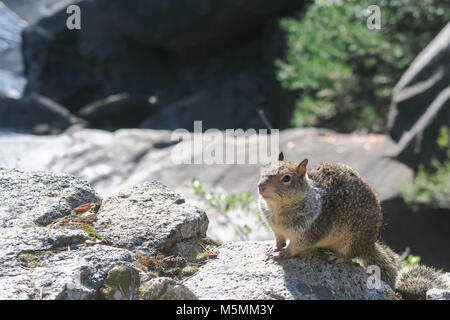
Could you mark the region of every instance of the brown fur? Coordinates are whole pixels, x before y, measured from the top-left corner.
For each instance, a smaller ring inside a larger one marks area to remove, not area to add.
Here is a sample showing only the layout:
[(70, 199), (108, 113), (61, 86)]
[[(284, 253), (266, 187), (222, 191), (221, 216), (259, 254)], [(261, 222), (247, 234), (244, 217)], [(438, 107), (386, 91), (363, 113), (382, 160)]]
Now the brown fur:
[[(293, 162), (278, 161), (262, 169), (258, 186), (262, 187), (264, 196), (260, 196), (260, 207), (269, 225), (273, 231), (277, 243), (276, 250), (283, 251), (282, 255), (287, 257), (297, 255), (307, 250), (315, 248), (325, 248), (329, 253), (330, 259), (339, 263), (349, 261), (356, 258), (366, 267), (372, 264), (378, 265), (382, 271), (382, 278), (393, 287), (396, 277), (398, 262), (396, 255), (387, 253), (377, 241), (378, 234), (382, 223), (382, 215), (379, 200), (369, 183), (354, 170), (345, 165), (336, 163), (328, 163), (319, 165), (302, 175), (298, 164)], [(290, 175), (290, 182), (286, 183), (283, 179), (286, 175)], [(286, 240), (290, 240), (289, 245), (283, 250)]]
[[(402, 294), (405, 299), (425, 299), (426, 291), (436, 286), (445, 287), (444, 283), (439, 283), (436, 279), (443, 272), (424, 266), (417, 266), (402, 268), (398, 255), (377, 242), (378, 233), (382, 223), (382, 214), (379, 200), (369, 183), (354, 170), (345, 165), (334, 163), (321, 164), (309, 171), (306, 170), (307, 160), (297, 163), (283, 161), (284, 157), (281, 153), (279, 161), (262, 168), (258, 186), (260, 197), (260, 208), (274, 234), (276, 242), (275, 251), (281, 251), (280, 257), (291, 257), (311, 249), (318, 248), (326, 249), (330, 260), (337, 263), (349, 261), (355, 259), (365, 267), (376, 265), (380, 267), (382, 279)], [(285, 249), (287, 240), (291, 240)], [(285, 181), (287, 175), (290, 181)]]
[(395, 285), (395, 289), (401, 293), (404, 299), (411, 299), (424, 300), (426, 297), (426, 292), (432, 288), (446, 288), (446, 283), (438, 280), (438, 277), (444, 273), (442, 271), (422, 265), (414, 265), (403, 268), (399, 273)]

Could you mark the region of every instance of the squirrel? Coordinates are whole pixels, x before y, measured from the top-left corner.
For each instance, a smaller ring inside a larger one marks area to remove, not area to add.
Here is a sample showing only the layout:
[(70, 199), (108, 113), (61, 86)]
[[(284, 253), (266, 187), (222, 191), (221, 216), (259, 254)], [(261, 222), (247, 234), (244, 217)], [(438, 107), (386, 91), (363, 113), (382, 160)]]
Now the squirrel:
[[(417, 265), (403, 269), (399, 256), (378, 241), (379, 230), (382, 225), (382, 213), (379, 199), (370, 185), (358, 172), (344, 164), (332, 163), (321, 164), (307, 171), (308, 158), (299, 163), (284, 161), (284, 154), (280, 153), (278, 160), (262, 168), (258, 183), (259, 207), (275, 238), (275, 247), (268, 253), (275, 259), (290, 258), (314, 249), (321, 249), (327, 256), (328, 261), (335, 263), (342, 263), (354, 260), (366, 268), (371, 265), (377, 265), (381, 271), (381, 278), (406, 299), (425, 299), (427, 290), (433, 288), (442, 272), (429, 267)], [(287, 239), (289, 243), (286, 247)]]

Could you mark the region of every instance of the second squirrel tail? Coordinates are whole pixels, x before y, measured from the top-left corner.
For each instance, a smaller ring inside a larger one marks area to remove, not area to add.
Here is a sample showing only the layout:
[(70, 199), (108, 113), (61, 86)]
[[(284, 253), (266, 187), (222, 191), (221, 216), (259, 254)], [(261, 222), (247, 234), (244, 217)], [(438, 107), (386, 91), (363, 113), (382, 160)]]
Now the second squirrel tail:
[(404, 299), (409, 299), (422, 300), (426, 299), (426, 293), (429, 289), (437, 287), (444, 287), (447, 285), (437, 278), (444, 273), (442, 271), (422, 265), (413, 265), (402, 268), (399, 272), (395, 284), (393, 288), (401, 294)]
[(437, 287), (447, 287), (448, 285), (441, 280), (439, 280), (439, 276), (443, 274), (443, 272), (427, 266), (421, 265), (415, 265), (404, 267), (401, 263), (399, 255), (380, 243), (376, 242), (373, 250), (362, 257), (360, 259), (364, 267), (375, 265), (379, 267), (381, 272), (381, 279), (391, 286), (395, 291), (400, 293), (403, 299), (408, 299), (421, 300), (426, 299), (426, 292), (430, 289)]
[(376, 242), (372, 250), (363, 256), (359, 258), (365, 268), (369, 267), (370, 265), (374, 265), (379, 267), (381, 272), (381, 279), (391, 286), (393, 289), (395, 286), (398, 272), (401, 268), (401, 264), (399, 256), (394, 252), (385, 246), (378, 242)]

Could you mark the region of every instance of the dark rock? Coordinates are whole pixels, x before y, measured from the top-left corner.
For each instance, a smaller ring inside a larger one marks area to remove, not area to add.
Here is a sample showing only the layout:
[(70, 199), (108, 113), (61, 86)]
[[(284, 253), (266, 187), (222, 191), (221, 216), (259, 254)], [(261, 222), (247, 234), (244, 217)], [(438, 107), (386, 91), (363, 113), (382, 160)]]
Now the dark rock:
[(394, 89), (388, 125), (390, 134), (398, 144), (387, 153), (416, 168), (420, 163), (429, 164), (433, 157), (440, 159), (446, 157), (445, 151), (440, 149), (436, 142), (441, 125), (449, 125), (450, 119), (450, 24), (449, 23), (419, 55), (413, 62)]
[(384, 224), (380, 232), (382, 240), (397, 252), (402, 253), (409, 247), (411, 253), (421, 257), (421, 261), (426, 264), (441, 268), (445, 270), (450, 270), (450, 252), (448, 249), (449, 238), (448, 233), (448, 227), (450, 224), (450, 210), (440, 209), (423, 209), (417, 212), (411, 210), (411, 208), (400, 199), (392, 199), (383, 203)]
[(142, 120), (154, 112), (154, 108), (152, 105), (152, 97), (144, 96), (131, 96), (126, 93), (108, 96), (107, 98), (96, 101), (80, 109), (78, 113), (80, 117), (89, 121), (91, 126), (108, 130), (112, 130), (129, 127), (133, 127)]
[(2, 115), (0, 119), (0, 128), (14, 131), (38, 134), (54, 134), (59, 133), (71, 126), (77, 124), (83, 124), (83, 121), (75, 117), (65, 108), (46, 97), (35, 94), (32, 94), (21, 99), (15, 99), (0, 96), (0, 112)]
[(173, 104), (160, 109), (159, 113), (150, 117), (142, 122), (141, 128), (162, 129), (175, 130), (179, 128), (183, 128), (193, 132), (194, 128), (194, 121), (201, 120), (204, 129), (213, 128), (224, 130), (231, 128), (245, 128), (264, 129), (266, 126), (258, 114), (258, 109), (265, 109), (267, 115), (269, 113), (267, 99), (262, 93), (268, 91), (267, 81), (261, 80), (265, 77), (255, 72), (241, 72), (227, 81), (224, 80), (221, 84), (213, 83), (210, 87), (199, 91), (188, 97), (181, 99)]
[(285, 129), (291, 127), (291, 121), (293, 112), (298, 96), (298, 92), (297, 92), (283, 88), (277, 78), (278, 69), (275, 62), (279, 59), (284, 59), (287, 48), (287, 35), (285, 30), (280, 27), (280, 18), (272, 18), (266, 25), (262, 33), (261, 44), (261, 50), (264, 63), (270, 76), (268, 77), (269, 81), (268, 85), (271, 90), (267, 92), (268, 105), (275, 106), (273, 114), (273, 124), (277, 124), (274, 127), (281, 129)]
[[(75, 113), (83, 106), (106, 97), (126, 92), (132, 96), (141, 94), (156, 97), (158, 101), (156, 107), (164, 109), (186, 103), (192, 96), (204, 103), (212, 99), (203, 97), (202, 92), (215, 88), (214, 92), (221, 98), (229, 94), (237, 95), (226, 102), (238, 102), (241, 107), (235, 107), (233, 122), (242, 123), (245, 129), (253, 125), (254, 111), (257, 103), (238, 90), (236, 85), (231, 89), (230, 81), (240, 82), (241, 73), (252, 73), (251, 77), (260, 77), (260, 84), (274, 75), (264, 74), (263, 70), (270, 68), (261, 57), (261, 33), (268, 19), (277, 16), (300, 6), (302, 2), (284, 0), (275, 2), (228, 0), (219, 2), (210, 0), (193, 1), (171, 0), (162, 2), (157, 0), (125, 2), (116, 0), (80, 1), (82, 16), (82, 30), (70, 31), (64, 26), (68, 15), (63, 10), (44, 18), (24, 31), (23, 51), (28, 82), (27, 92), (39, 92), (66, 106)], [(258, 84), (257, 94), (251, 89), (251, 95), (265, 99), (272, 94), (270, 86)], [(214, 103), (209, 106), (208, 113), (215, 113), (217, 119), (221, 116), (223, 104)], [(201, 113), (204, 107), (200, 106), (193, 113)], [(273, 98), (271, 108), (280, 103)], [(163, 113), (153, 119), (155, 123), (162, 117)], [(182, 123), (190, 122), (188, 116)], [(261, 75), (253, 70), (263, 71)], [(268, 106), (266, 101), (261, 107)]]

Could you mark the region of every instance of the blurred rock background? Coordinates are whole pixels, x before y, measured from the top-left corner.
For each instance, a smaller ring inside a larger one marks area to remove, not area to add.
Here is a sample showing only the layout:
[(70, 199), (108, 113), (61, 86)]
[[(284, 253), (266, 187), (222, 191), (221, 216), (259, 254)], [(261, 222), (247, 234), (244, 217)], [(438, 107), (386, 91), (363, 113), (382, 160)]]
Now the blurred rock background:
[[(132, 1), (106, 0), (2, 0), (0, 4), (0, 166), (25, 170), (45, 170), (71, 173), (86, 179), (105, 197), (121, 189), (149, 180), (158, 180), (176, 189), (191, 201), (205, 208), (211, 221), (208, 233), (219, 240), (272, 239), (255, 212), (256, 184), (260, 165), (174, 165), (170, 159), (173, 149), (187, 142), (175, 144), (170, 138), (171, 130), (182, 128), (192, 130), (194, 120), (203, 120), (203, 129), (265, 129), (266, 125), (257, 112), (262, 109), (273, 127), (281, 129), (280, 146), (289, 160), (310, 159), (312, 165), (328, 161), (344, 162), (355, 168), (372, 183), (382, 201), (385, 218), (381, 239), (398, 252), (412, 253), (428, 264), (450, 270), (450, 197), (449, 126), (450, 5), (437, 0), (373, 1), (308, 1), (200, 0)], [(368, 4), (376, 4), (381, 7), (382, 29), (369, 30), (366, 25)], [(74, 2), (81, 8), (81, 30), (68, 30), (66, 7)], [(239, 153), (256, 152), (256, 136)]]

